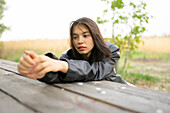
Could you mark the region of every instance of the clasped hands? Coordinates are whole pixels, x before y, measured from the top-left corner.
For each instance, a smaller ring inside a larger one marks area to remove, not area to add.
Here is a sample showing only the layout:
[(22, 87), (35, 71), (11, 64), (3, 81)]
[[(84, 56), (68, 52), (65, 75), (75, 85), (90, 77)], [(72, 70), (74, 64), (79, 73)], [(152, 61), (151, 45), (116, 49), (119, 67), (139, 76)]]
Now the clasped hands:
[(51, 72), (56, 72), (60, 71), (64, 73), (67, 73), (68, 69), (68, 63), (65, 61), (58, 60), (52, 59), (44, 55), (37, 55), (35, 52), (31, 51), (24, 51), (25, 55), (24, 56), (20, 58), (20, 60), (18, 64), (18, 70), (20, 73), (22, 75), (32, 79), (39, 79), (44, 77), (46, 73)]

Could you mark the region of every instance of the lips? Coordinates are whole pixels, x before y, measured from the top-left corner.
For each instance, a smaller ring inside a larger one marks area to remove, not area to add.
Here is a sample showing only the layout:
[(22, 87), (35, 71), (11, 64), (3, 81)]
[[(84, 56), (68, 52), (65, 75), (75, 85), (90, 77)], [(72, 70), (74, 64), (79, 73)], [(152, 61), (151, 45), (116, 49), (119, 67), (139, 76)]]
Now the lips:
[(81, 51), (86, 49), (86, 47), (82, 46), (80, 46), (77, 48)]

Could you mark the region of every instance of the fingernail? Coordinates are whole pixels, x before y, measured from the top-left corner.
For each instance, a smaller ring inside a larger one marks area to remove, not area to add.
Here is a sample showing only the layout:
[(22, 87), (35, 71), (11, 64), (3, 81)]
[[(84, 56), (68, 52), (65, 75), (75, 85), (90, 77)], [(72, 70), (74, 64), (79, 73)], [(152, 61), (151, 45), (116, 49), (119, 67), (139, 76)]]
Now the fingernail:
[(38, 77), (40, 75), (37, 74), (34, 76)]
[(28, 50), (23, 51), (28, 53), (30, 51)]
[(31, 68), (29, 72), (32, 73), (35, 71), (32, 69)]
[(32, 70), (36, 65), (37, 64), (32, 64)]
[(24, 54), (27, 54), (28, 53), (27, 49), (25, 52), (24, 50)]

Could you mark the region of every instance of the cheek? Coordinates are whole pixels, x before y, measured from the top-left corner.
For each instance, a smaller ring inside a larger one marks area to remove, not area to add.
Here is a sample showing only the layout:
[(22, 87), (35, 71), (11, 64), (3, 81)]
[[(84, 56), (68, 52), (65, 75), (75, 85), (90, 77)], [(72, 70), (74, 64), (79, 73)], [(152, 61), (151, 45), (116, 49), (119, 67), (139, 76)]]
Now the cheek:
[(72, 43), (74, 47), (75, 44), (75, 41), (73, 39)]
[(76, 44), (77, 46), (76, 41), (72, 40), (74, 41), (72, 43), (75, 48), (76, 48)]

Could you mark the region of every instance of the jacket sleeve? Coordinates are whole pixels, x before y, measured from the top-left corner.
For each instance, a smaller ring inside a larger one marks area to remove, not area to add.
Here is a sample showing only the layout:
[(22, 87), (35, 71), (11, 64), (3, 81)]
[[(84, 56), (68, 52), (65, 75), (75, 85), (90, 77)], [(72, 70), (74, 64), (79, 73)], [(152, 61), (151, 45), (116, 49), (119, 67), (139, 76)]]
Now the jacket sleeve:
[(89, 64), (89, 62), (84, 60), (76, 60), (68, 59), (67, 55), (65, 54), (62, 55), (60, 59), (68, 62), (69, 68), (67, 75), (63, 79), (64, 82), (81, 81), (99, 80), (101, 80), (105, 79), (114, 75), (116, 75), (115, 68), (118, 61), (120, 57), (119, 54), (119, 48), (112, 44), (111, 43), (110, 47), (109, 47), (112, 53), (111, 58), (107, 58), (101, 61), (92, 63), (93, 64)]
[[(122, 76), (117, 76), (115, 69), (117, 63), (120, 57), (119, 52), (119, 48), (116, 46), (112, 44), (111, 43), (109, 47), (112, 53), (111, 57), (98, 62), (95, 62), (91, 64), (87, 61), (83, 60), (78, 60), (70, 59), (68, 55), (69, 54), (63, 54), (60, 58), (60, 60), (64, 60), (64, 61), (68, 62), (69, 68), (67, 74), (65, 74), (61, 72), (50, 72), (45, 75), (42, 79), (39, 79), (40, 81), (48, 83), (68, 82), (82, 81), (101, 80), (110, 80), (112, 81), (124, 83), (124, 82), (121, 77)], [(52, 54), (48, 55), (46, 55), (52, 58), (56, 57)]]
[[(61, 72), (50, 72), (46, 73), (46, 74), (43, 78), (39, 79), (36, 79), (42, 82), (48, 83), (49, 84), (62, 82), (62, 80), (65, 76), (65, 74)], [(45, 54), (45, 55), (53, 59), (58, 60), (59, 60), (56, 56), (51, 53), (49, 53)]]

